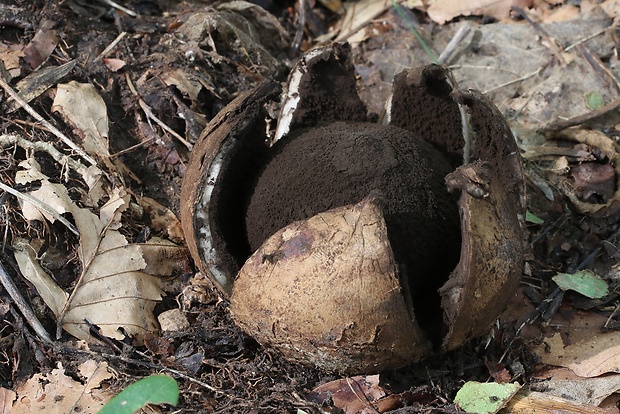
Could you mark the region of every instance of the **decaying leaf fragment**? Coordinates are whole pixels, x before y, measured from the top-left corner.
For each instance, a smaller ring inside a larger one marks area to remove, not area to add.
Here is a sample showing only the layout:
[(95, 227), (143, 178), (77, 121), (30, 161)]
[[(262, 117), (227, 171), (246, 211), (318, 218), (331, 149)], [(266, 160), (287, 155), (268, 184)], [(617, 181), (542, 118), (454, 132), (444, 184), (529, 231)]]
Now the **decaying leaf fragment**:
[(79, 365), (80, 374), (84, 377), (83, 382), (77, 381), (70, 376), (66, 375), (64, 367), (60, 364), (48, 374), (36, 374), (26, 382), (17, 388), (17, 399), (10, 409), (11, 414), (25, 414), (39, 412), (69, 412), (73, 411), (89, 413), (97, 412), (113, 395), (110, 389), (102, 387), (102, 382), (114, 376), (105, 362), (96, 362), (91, 359)]
[[(33, 253), (33, 245), (22, 240), (16, 242), (16, 256), (22, 272), (36, 286), (42, 297), (57, 317), (60, 325), (68, 332), (80, 339), (90, 339), (88, 322), (99, 326), (103, 335), (120, 339), (125, 336), (117, 329), (122, 326), (127, 333), (139, 339), (147, 332), (155, 332), (159, 329), (152, 310), (162, 294), (159, 276), (174, 274), (185, 261), (185, 249), (165, 240), (154, 238), (143, 244), (129, 243), (119, 231), (121, 214), (129, 202), (129, 196), (121, 189), (116, 189), (106, 204), (100, 210), (99, 216), (86, 209), (80, 208), (72, 201), (63, 185), (50, 183), (47, 177), (38, 171), (33, 163), (23, 162), (22, 167), (28, 168), (27, 173), (21, 171), (15, 181), (25, 183), (35, 180), (41, 181), (41, 188), (29, 193), (36, 198), (41, 198), (58, 210), (71, 214), (80, 233), (80, 241), (77, 253), (81, 264), (81, 273), (70, 295), (66, 295), (38, 264)], [(22, 207), (26, 213), (37, 210), (27, 203)], [(43, 220), (43, 216), (29, 213), (29, 219)]]

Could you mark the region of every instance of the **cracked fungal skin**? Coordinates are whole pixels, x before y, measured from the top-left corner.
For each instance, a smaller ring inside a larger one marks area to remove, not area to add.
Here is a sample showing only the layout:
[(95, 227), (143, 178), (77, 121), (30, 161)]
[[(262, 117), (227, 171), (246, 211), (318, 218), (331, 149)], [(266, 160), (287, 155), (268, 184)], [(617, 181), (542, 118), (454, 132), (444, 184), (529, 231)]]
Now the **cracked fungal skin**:
[[(267, 135), (270, 104), (280, 98), (280, 84), (270, 81), (237, 97), (208, 124), (193, 152), (183, 184), (181, 217), (189, 248), (200, 270), (205, 273), (229, 300), (234, 322), (261, 344), (279, 350), (286, 358), (327, 371), (351, 374), (377, 372), (417, 362), (432, 353), (454, 349), (470, 339), (485, 334), (515, 292), (522, 274), (525, 191), (523, 168), (516, 142), (500, 111), (479, 92), (454, 90), (456, 83), (448, 70), (436, 65), (402, 71), (394, 80), (389, 126), (375, 124), (355, 92), (355, 78), (347, 44), (335, 44), (307, 52), (293, 68), (284, 95), (275, 133)], [(470, 127), (475, 138), (473, 147), (465, 144), (464, 134)]]
[(392, 126), (357, 122), (337, 122), (308, 129), (297, 130), (277, 143), (266, 166), (259, 177), (250, 201), (246, 218), (247, 233), (251, 251), (255, 251), (276, 231), (295, 221), (302, 220), (334, 208), (357, 203), (371, 194), (377, 198), (386, 222), (389, 239), (403, 285), (408, 286), (415, 312), (423, 329), (435, 340), (440, 336), (442, 323), (438, 290), (445, 282), (458, 261), (460, 249), (460, 229), (457, 194), (449, 194), (444, 183), (444, 177), (453, 170), (442, 154), (426, 142), (418, 139), (411, 132)]

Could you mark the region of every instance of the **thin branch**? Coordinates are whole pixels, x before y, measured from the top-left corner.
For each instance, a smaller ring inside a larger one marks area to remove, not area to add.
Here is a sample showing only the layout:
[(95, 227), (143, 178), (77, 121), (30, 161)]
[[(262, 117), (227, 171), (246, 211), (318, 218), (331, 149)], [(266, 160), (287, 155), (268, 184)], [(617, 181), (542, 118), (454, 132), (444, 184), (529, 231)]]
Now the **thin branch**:
[(439, 64), (444, 65), (450, 60), (456, 50), (457, 47), (460, 43), (469, 33), (471, 29), (469, 25), (461, 25), (457, 31), (444, 50), (437, 59)]
[(0, 76), (0, 85), (10, 96), (14, 100), (32, 116), (41, 123), (51, 132), (73, 150), (90, 164), (93, 165), (97, 165), (97, 162), (82, 149), (54, 126), (35, 111), (26, 101), (22, 99), (14, 89)]
[(123, 31), (94, 59), (94, 63), (100, 60), (106, 56), (122, 39), (128, 33)]
[(80, 234), (77, 228), (60, 214), (60, 213), (50, 206), (44, 203), (40, 200), (28, 194), (22, 193), (5, 184), (0, 182), (0, 189), (5, 191), (10, 194), (22, 200), (30, 203), (51, 216), (55, 219), (59, 221), (63, 224), (73, 233), (79, 237)]
[(617, 110), (620, 106), (620, 98), (619, 98), (596, 110), (564, 120), (559, 120), (548, 124), (542, 128), (541, 132), (554, 132), (585, 123)]
[(158, 118), (154, 114), (151, 109), (145, 101), (141, 98), (130, 79), (128, 73), (126, 73), (126, 80), (128, 84), (130, 91), (138, 98), (138, 102), (140, 106), (146, 115), (149, 120), (153, 120), (163, 129), (172, 135), (180, 141), (187, 149), (191, 151), (193, 147), (191, 143), (177, 133)]
[(15, 134), (5, 134), (0, 136), (0, 147), (5, 148), (12, 145), (17, 145), (23, 149), (44, 152), (51, 156), (55, 161), (62, 165), (66, 165), (77, 173), (82, 176), (86, 174), (87, 167), (80, 162), (61, 152), (49, 142), (41, 141), (31, 141)]
[(36, 333), (40, 340), (48, 344), (52, 344), (53, 342), (49, 335), (38, 319), (13, 282), (13, 281), (6, 271), (3, 265), (0, 262), (0, 281), (5, 289), (9, 294), (19, 310), (28, 323)]
[(119, 4), (111, 0), (104, 0), (102, 1), (106, 3), (112, 7), (122, 11), (131, 17), (137, 17), (137, 14), (133, 11), (127, 8), (126, 8)]
[(530, 78), (536, 76), (541, 72), (542, 68), (540, 68), (535, 71), (518, 78), (504, 83), (496, 86), (483, 92), (483, 94), (487, 94), (494, 91), (513, 84), (521, 82)]

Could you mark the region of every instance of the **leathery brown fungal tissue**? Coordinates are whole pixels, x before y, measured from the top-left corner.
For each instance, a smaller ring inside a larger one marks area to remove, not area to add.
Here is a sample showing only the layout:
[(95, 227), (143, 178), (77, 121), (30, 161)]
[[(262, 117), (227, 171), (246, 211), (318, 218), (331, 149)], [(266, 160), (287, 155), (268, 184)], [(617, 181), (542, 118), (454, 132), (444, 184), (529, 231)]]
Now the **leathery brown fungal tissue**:
[[(355, 80), (347, 44), (336, 44), (308, 52), (294, 67), (282, 94), (279, 83), (268, 82), (238, 97), (210, 122), (194, 150), (182, 190), (182, 221), (196, 265), (212, 279), (229, 302), (236, 323), (261, 344), (278, 349), (284, 357), (310, 364), (324, 370), (349, 374), (375, 372), (416, 362), (429, 354), (452, 349), (474, 337), (482, 335), (501, 312), (520, 281), (523, 260), (524, 192), (523, 171), (517, 145), (502, 115), (493, 104), (476, 91), (458, 91), (448, 70), (435, 65), (404, 71), (395, 77), (387, 125), (376, 123), (377, 116), (369, 115), (355, 90)], [(266, 107), (278, 101), (282, 105), (276, 126), (272, 128)]]

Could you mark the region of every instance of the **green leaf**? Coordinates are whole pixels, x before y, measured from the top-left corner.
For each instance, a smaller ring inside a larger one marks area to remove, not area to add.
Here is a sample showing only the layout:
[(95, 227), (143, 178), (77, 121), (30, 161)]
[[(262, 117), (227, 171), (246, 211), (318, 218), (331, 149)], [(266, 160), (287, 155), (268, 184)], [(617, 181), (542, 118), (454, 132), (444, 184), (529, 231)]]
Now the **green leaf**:
[(177, 382), (172, 378), (166, 375), (154, 375), (142, 379), (132, 384), (106, 403), (104, 407), (99, 412), (99, 414), (132, 414), (143, 407), (148, 404), (154, 404), (167, 403), (175, 406), (178, 402), (179, 390)]
[(587, 92), (584, 96), (587, 105), (590, 109), (595, 110), (600, 109), (603, 105), (604, 107), (604, 98), (596, 91)]
[(609, 292), (607, 282), (590, 270), (583, 270), (573, 274), (559, 273), (552, 278), (559, 288), (565, 291), (568, 290), (572, 290), (592, 299), (598, 299), (606, 296)]
[(471, 381), (464, 384), (462, 388), (458, 391), (454, 401), (460, 409), (467, 413), (482, 414), (494, 414), (500, 411), (521, 387), (520, 383), (508, 383), (504, 384), (494, 383), (482, 383)]
[(545, 221), (532, 213), (528, 210), (527, 212), (526, 210), (526, 218), (525, 216), (526, 221), (535, 224), (543, 224), (544, 222)]

